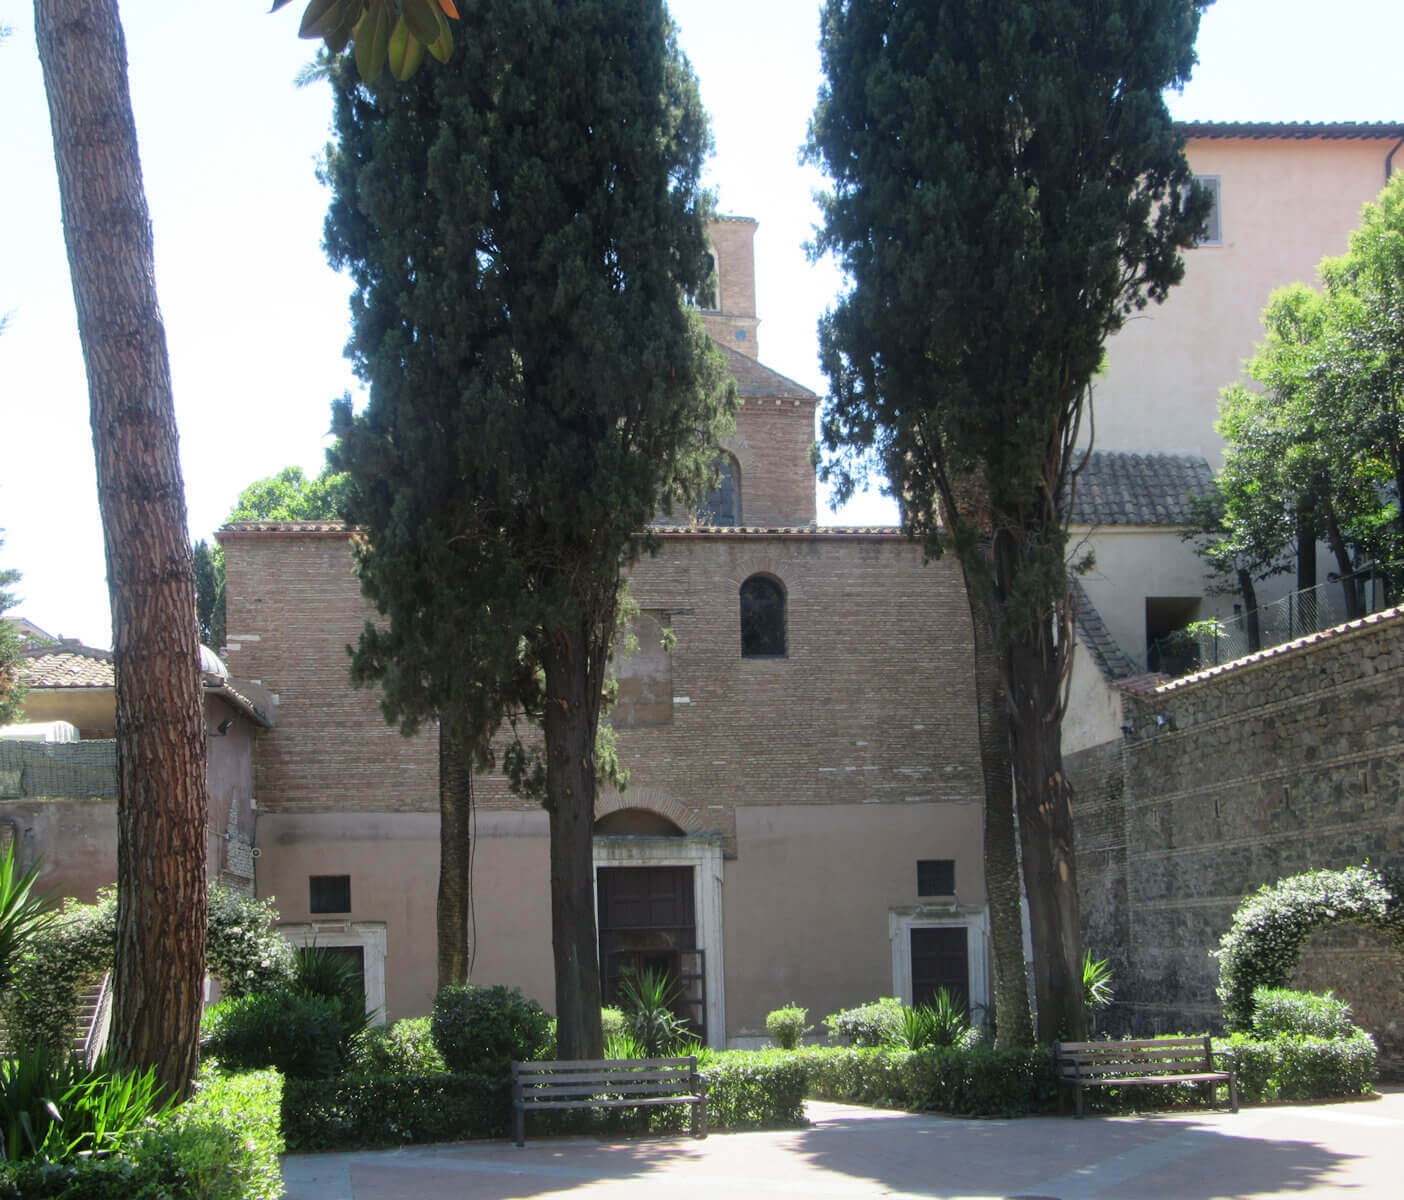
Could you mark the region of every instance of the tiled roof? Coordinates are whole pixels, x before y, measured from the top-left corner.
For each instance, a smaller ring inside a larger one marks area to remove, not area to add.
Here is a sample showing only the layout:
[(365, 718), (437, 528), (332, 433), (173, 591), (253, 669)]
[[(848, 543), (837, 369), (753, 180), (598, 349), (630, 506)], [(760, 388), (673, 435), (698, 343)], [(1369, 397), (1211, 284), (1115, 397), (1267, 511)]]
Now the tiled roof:
[(114, 688), (114, 675), (111, 652), (84, 646), (74, 641), (67, 641), (54, 646), (27, 647), (21, 654), (26, 663), (22, 670), (26, 685), (31, 688)]
[(1177, 130), (1187, 138), (1210, 139), (1325, 139), (1329, 140), (1398, 138), (1404, 135), (1404, 123), (1394, 122), (1225, 122), (1212, 121), (1208, 122), (1177, 122)]
[(1189, 498), (1212, 494), (1213, 474), (1206, 460), (1198, 456), (1094, 451), (1077, 477), (1070, 523), (1076, 525), (1180, 526), (1190, 522)]
[(649, 527), (651, 533), (664, 537), (702, 539), (798, 536), (836, 540), (847, 538), (900, 538), (904, 536), (899, 527), (819, 526), (815, 525), (782, 527), (700, 525), (686, 526), (656, 524)]
[(817, 400), (819, 396), (805, 386), (769, 368), (726, 345), (718, 342), (726, 357), (729, 370), (737, 382), (739, 394), (744, 397), (767, 397)]
[(1069, 584), (1078, 641), (1087, 649), (1104, 677), (1109, 680), (1118, 680), (1131, 676), (1137, 668), (1109, 632), (1099, 612), (1091, 602), (1079, 581), (1072, 579)]

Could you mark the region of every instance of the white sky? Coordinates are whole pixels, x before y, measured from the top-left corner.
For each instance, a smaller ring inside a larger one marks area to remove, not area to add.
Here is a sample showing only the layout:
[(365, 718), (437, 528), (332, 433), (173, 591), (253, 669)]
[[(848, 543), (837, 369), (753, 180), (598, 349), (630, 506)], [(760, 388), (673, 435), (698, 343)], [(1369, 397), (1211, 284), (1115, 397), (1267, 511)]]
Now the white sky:
[[(301, 1), (269, 16), (267, 0), (127, 0), (122, 9), (146, 189), (155, 232), (158, 285), (170, 353), (192, 536), (209, 536), (247, 483), (296, 462), (313, 474), (322, 467), (331, 399), (356, 386), (343, 357), (349, 287), (326, 264), (320, 245), (326, 197), (313, 172), (328, 133), (330, 103), (324, 86), (297, 90), (291, 81), (314, 47), (295, 38)], [(111, 645), (86, 390), (60, 223), (50, 132), (28, 3), (0, 0), (0, 21), (14, 29), (0, 51), (0, 311), (11, 317), (0, 346), (0, 566), (22, 571), (20, 614), (55, 634)], [(818, 85), (817, 0), (673, 0), (670, 5), (701, 85), (717, 148), (710, 172), (722, 212), (755, 217), (761, 360), (824, 394), (815, 356), (815, 322), (839, 288), (835, 271), (807, 263), (802, 247), (816, 218), (811, 195), (822, 179), (795, 161)], [(1220, 0), (1203, 18), (1196, 78), (1170, 105), (1177, 118), (1198, 120), (1404, 120), (1398, 65), (1404, 9), (1394, 0)], [(891, 503), (869, 496), (830, 521), (889, 524), (896, 518)]]

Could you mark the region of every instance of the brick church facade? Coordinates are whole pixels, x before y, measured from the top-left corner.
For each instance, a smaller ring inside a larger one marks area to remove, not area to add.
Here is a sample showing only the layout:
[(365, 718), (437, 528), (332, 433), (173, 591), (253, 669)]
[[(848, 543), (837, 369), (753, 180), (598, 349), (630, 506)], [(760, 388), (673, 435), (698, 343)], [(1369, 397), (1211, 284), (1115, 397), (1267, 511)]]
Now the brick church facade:
[[(728, 483), (705, 524), (659, 527), (660, 551), (630, 571), (630, 593), (640, 606), (637, 653), (616, 664), (622, 696), (612, 715), (630, 786), (598, 796), (595, 852), (601, 963), (607, 990), (629, 964), (665, 966), (685, 983), (690, 1015), (713, 1046), (749, 1044), (769, 1010), (792, 1000), (811, 1009), (811, 1018), (885, 994), (918, 999), (944, 983), (979, 1005), (990, 1001), (981, 808), (968, 615), (958, 570), (951, 561), (929, 563), (895, 530), (817, 526), (811, 447), (817, 396), (758, 361), (751, 220), (729, 218), (712, 228), (719, 289), (703, 319), (727, 356), (744, 402), (725, 449)], [(293, 936), (360, 950), (370, 1003), (391, 1019), (428, 1012), (434, 991), (438, 836), (436, 735), (405, 739), (380, 719), (376, 693), (349, 686), (346, 649), (372, 611), (358, 593), (346, 530), (332, 525), (233, 524), (219, 533), (226, 555), (230, 668), (276, 697), (276, 718), (257, 746), (257, 889), (275, 898)], [(548, 1006), (553, 995), (546, 813), (512, 795), (500, 777), (479, 778), (473, 897), (474, 982), (515, 985)], [(665, 651), (659, 633), (666, 625), (677, 641)]]

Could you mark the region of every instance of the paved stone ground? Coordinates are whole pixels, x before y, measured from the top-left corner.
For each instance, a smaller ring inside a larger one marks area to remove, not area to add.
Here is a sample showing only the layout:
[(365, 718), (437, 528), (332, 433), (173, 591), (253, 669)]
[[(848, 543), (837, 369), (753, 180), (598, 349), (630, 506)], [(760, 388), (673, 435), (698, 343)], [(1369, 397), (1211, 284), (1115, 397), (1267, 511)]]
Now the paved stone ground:
[(807, 1129), (660, 1139), (530, 1138), (522, 1151), (507, 1142), (481, 1142), (369, 1152), (287, 1156), (283, 1161), (288, 1200), (515, 1200), (598, 1196), (692, 1200), (718, 1196), (849, 1200), (936, 1197), (988, 1200), (1075, 1200), (1098, 1197), (1144, 1200), (1206, 1200), (1279, 1196), (1390, 1198), (1404, 1196), (1404, 1089), (1394, 1089), (1377, 1100), (1351, 1103), (1244, 1108), (1238, 1115), (1211, 1110), (1122, 1117), (965, 1120), (810, 1102)]

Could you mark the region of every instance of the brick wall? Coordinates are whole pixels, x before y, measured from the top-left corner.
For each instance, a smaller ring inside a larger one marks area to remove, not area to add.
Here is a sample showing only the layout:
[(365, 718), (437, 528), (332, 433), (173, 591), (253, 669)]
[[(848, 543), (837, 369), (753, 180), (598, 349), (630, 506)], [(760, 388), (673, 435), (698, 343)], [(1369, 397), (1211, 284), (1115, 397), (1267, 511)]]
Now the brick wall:
[(813, 525), (816, 518), (815, 478), (809, 455), (814, 439), (814, 400), (753, 397), (745, 399), (737, 417), (735, 433), (724, 441), (725, 448), (735, 454), (740, 470), (741, 525), (757, 527), (789, 527)]
[[(1314, 868), (1335, 868), (1364, 862), (1404, 869), (1404, 740), (1404, 610), (1395, 610), (1162, 687), (1151, 694), (1124, 698), (1130, 733), (1124, 744), (1125, 918), (1130, 969), (1116, 981), (1121, 1018), (1140, 1030), (1214, 1026), (1218, 1016), (1216, 965), (1210, 956), (1244, 895), (1265, 883)], [(1404, 1068), (1404, 1021), (1398, 983), (1404, 958), (1348, 932), (1321, 936), (1304, 958), (1301, 975), (1352, 1000), (1362, 1024), (1376, 1032), (1393, 1073)], [(1079, 846), (1094, 863), (1105, 822), (1097, 814), (1115, 774), (1102, 771), (1112, 750), (1100, 748), (1069, 758), (1074, 780), (1092, 800), (1086, 829), (1079, 801)], [(1116, 864), (1106, 857), (1084, 877), (1089, 941), (1113, 926), (1092, 889), (1118, 888)]]
[[(967, 610), (953, 562), (923, 564), (920, 550), (896, 535), (829, 533), (778, 535), (664, 532), (660, 554), (635, 566), (630, 592), (644, 611), (670, 625), (678, 640), (671, 658), (672, 703), (653, 709), (648, 727), (620, 729), (620, 753), (633, 774), (628, 797), (650, 804), (676, 803), (689, 831), (734, 835), (734, 807), (745, 804), (918, 803), (978, 799), (979, 781)], [(371, 614), (352, 575), (348, 541), (340, 532), (225, 531), (230, 669), (260, 682), (278, 697), (275, 725), (259, 742), (257, 795), (262, 810), (283, 812), (436, 811), (437, 747), (432, 734), (406, 740), (381, 720), (375, 692), (348, 686), (346, 649)], [(772, 575), (786, 590), (788, 654), (780, 659), (743, 659), (740, 654), (739, 586), (756, 571)], [(499, 778), (489, 777), (477, 789), (483, 809), (523, 807)]]

